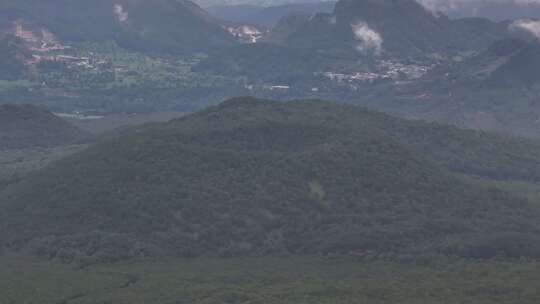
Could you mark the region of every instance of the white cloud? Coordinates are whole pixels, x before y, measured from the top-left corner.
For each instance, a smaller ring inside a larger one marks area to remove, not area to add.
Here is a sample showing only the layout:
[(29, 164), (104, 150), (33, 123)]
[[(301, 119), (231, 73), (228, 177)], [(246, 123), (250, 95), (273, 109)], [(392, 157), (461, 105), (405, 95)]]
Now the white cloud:
[(518, 30), (525, 31), (533, 35), (537, 38), (540, 39), (540, 21), (531, 20), (525, 19), (521, 19), (523, 20), (518, 20), (513, 22), (510, 26), (510, 30), (514, 31)]
[(114, 13), (117, 17), (120, 22), (124, 22), (128, 20), (129, 16), (128, 12), (124, 11), (123, 5), (115, 4), (113, 8), (113, 11)]
[(380, 55), (382, 51), (383, 38), (379, 33), (369, 27), (367, 23), (363, 22), (358, 22), (351, 25), (351, 27), (356, 39), (359, 41), (359, 45), (357, 47), (358, 50), (366, 54), (372, 52), (376, 55)]

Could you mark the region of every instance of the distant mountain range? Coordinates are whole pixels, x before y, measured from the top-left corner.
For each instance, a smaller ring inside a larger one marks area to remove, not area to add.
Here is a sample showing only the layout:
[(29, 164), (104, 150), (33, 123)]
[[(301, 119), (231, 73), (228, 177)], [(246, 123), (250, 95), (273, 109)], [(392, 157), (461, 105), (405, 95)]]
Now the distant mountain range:
[(411, 118), (435, 120), (467, 127), (495, 130), (502, 132), (538, 137), (540, 110), (536, 102), (539, 95), (538, 33), (535, 29), (539, 23), (534, 21), (496, 22), (481, 18), (452, 19), (434, 13), (412, 0), (358, 1), (342, 0), (337, 3), (333, 13), (321, 13), (314, 16), (300, 13), (292, 13), (282, 18), (258, 45), (241, 45), (204, 60), (193, 69), (232, 76), (246, 76), (248, 81), (289, 85), (292, 96), (322, 96), (365, 105)]
[(474, 17), (479, 17), (488, 18), (495, 21), (514, 20), (524, 18), (540, 18), (540, 3), (532, 1), (522, 1), (505, 0), (501, 1), (464, 1), (450, 9), (446, 10), (444, 12), (453, 18)]
[[(467, 65), (470, 68), (477, 68), (476, 73), (483, 73), (487, 77), (483, 80), (494, 88), (524, 88), (533, 87), (540, 84), (540, 41), (533, 41), (528, 43), (522, 40), (516, 39), (502, 40), (496, 43), (485, 52), (478, 55), (465, 62), (463, 66)], [(482, 66), (487, 66), (487, 69), (482, 69)], [(480, 61), (484, 64), (479, 65)]]
[(464, 61), (440, 66), (417, 81), (393, 87), (377, 98), (366, 103), (378, 109), (395, 113), (409, 118), (435, 120), (459, 125), (464, 127), (494, 130), (505, 133), (512, 133), (537, 138), (540, 130), (538, 123), (540, 116), (540, 106), (537, 101), (540, 94), (540, 55), (540, 44), (536, 41), (527, 41), (520, 39), (510, 38), (495, 42), (491, 47)]
[[(462, 126), (483, 128), (537, 137), (537, 121), (540, 115), (535, 102), (538, 96), (535, 21), (496, 22), (483, 18), (453, 19), (429, 9), (414, 0), (341, 0), (337, 2), (297, 3), (265, 8), (251, 6), (211, 7), (212, 15), (192, 2), (172, 0), (100, 0), (91, 3), (80, 0), (12, 0), (0, 3), (0, 31), (3, 42), (0, 46), (0, 79), (9, 80), (0, 94), (1, 102), (48, 104), (56, 110), (69, 111), (83, 109), (93, 111), (190, 111), (232, 96), (249, 95), (280, 99), (315, 97), (363, 104), (408, 117), (442, 121)], [(517, 52), (497, 56), (508, 48)], [(122, 60), (117, 54), (122, 52), (130, 60)]]
[(320, 13), (331, 13), (333, 10), (336, 2), (329, 1), (327, 2), (301, 3), (289, 4), (269, 7), (265, 7), (250, 5), (222, 6), (215, 6), (207, 8), (208, 12), (220, 19), (227, 21), (238, 23), (259, 25), (264, 27), (271, 28), (277, 24), (280, 19), (292, 13), (302, 13), (311, 16)]
[(99, 0), (90, 2), (82, 0), (71, 1), (67, 0), (24, 0), (20, 1), (5, 1), (0, 4), (0, 24), (4, 24), (4, 31), (9, 30), (17, 22), (24, 24), (37, 32), (45, 29), (65, 41), (104, 41), (111, 40), (128, 49), (143, 51), (175, 53), (201, 51), (234, 44), (234, 38), (213, 18), (195, 4), (187, 0), (178, 1), (174, 0), (145, 1), (141, 0)]
[[(471, 0), (467, 1), (435, 0), (416, 0), (435, 13), (441, 12), (453, 18), (477, 17), (486, 18), (496, 21), (512, 20), (524, 18), (540, 18), (540, 3), (532, 1), (498, 0)], [(311, 1), (301, 0), (197, 0), (196, 2), (200, 4), (204, 7), (221, 6), (244, 6), (269, 7), (278, 6), (308, 2), (317, 2), (318, 0)]]
[(285, 5), (301, 3), (314, 3), (321, 2), (321, 0), (195, 0), (195, 2), (205, 8), (216, 6), (245, 6), (243, 5), (262, 7), (269, 7)]
[(302, 47), (325, 48), (348, 47), (368, 51), (373, 50), (400, 56), (415, 55), (424, 56), (428, 54), (440, 52), (447, 53), (474, 50), (484, 47), (499, 37), (503, 35), (504, 29), (499, 27), (495, 24), (491, 24), (492, 29), (480, 31), (476, 30), (479, 26), (484, 28), (487, 21), (481, 20), (472, 20), (467, 23), (451, 21), (443, 16), (437, 17), (413, 0), (381, 0), (377, 1), (367, 0), (341, 0), (336, 4), (335, 11), (330, 15), (321, 15), (317, 18), (313, 18), (303, 27), (282, 42)]
[[(466, 56), (486, 48), (492, 43), (508, 36), (508, 24), (495, 23), (485, 19), (474, 18), (458, 20), (451, 20), (444, 16), (437, 16), (413, 0), (386, 0), (380, 1), (364, 0), (360, 1), (342, 0), (335, 5), (335, 12), (312, 15), (296, 12), (283, 17), (271, 31), (261, 39), (261, 43), (269, 43), (267, 47), (251, 45), (236, 47), (235, 51), (223, 50), (200, 64), (196, 69), (215, 72), (226, 75), (252, 74), (262, 70), (260, 78), (268, 78), (288, 80), (292, 78), (297, 79), (303, 73), (303, 79), (312, 79), (314, 75), (320, 75), (327, 72), (342, 73), (373, 71), (377, 61), (384, 60), (392, 60), (400, 62), (421, 62), (424, 66), (450, 60), (456, 56)], [(269, 67), (285, 72), (281, 75), (276, 72), (268, 74)], [(305, 63), (303, 68), (288, 69), (287, 67), (299, 65)], [(300, 61), (295, 61), (298, 53), (302, 53)], [(273, 50), (266, 53), (260, 49)]]

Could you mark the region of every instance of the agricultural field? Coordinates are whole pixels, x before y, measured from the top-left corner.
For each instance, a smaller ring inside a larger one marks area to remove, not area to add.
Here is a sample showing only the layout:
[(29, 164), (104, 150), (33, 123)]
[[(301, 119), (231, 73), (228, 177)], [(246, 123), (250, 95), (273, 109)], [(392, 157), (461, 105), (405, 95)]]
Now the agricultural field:
[(98, 89), (109, 89), (121, 87), (140, 86), (159, 88), (168, 88), (182, 86), (215, 86), (224, 83), (228, 83), (228, 79), (218, 76), (196, 74), (191, 72), (191, 67), (205, 57), (202, 53), (188, 56), (153, 56), (143, 53), (128, 51), (119, 47), (114, 42), (96, 43), (89, 43), (74, 44), (71, 48), (64, 50), (60, 53), (56, 51), (45, 55), (61, 59), (58, 63), (45, 62), (39, 66), (42, 81), (51, 87), (70, 88), (75, 90)]
[(27, 66), (24, 80), (0, 80), (0, 103), (30, 104), (38, 104), (57, 112), (73, 113), (77, 112), (109, 114), (114, 113), (140, 113), (178, 111), (191, 111), (213, 103), (217, 103), (228, 97), (238, 95), (246, 95), (243, 77), (227, 77), (209, 73), (193, 72), (192, 67), (205, 58), (204, 54), (198, 53), (180, 56), (176, 55), (154, 54), (126, 50), (113, 42), (82, 42), (71, 43), (64, 48), (33, 53), (39, 60)]

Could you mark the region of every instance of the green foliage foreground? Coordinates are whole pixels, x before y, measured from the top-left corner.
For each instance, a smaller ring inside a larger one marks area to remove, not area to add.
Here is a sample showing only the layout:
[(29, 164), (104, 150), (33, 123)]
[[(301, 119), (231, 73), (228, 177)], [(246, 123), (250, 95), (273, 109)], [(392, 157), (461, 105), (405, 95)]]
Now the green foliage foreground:
[(478, 262), (470, 261), (435, 261), (425, 265), (382, 262), (359, 262), (352, 259), (337, 259), (292, 256), (283, 258), (171, 260), (164, 262), (144, 262), (91, 267), (83, 270), (75, 270), (62, 265), (39, 263), (21, 259), (5, 258), (0, 269), (0, 303), (7, 304), (21, 303), (32, 304), (66, 303), (75, 304), (105, 303), (126, 304), (157, 304), (180, 303), (207, 304), (230, 303), (274, 304), (363, 303), (390, 304), (396, 303), (407, 304), (427, 303), (432, 304), (461, 304), (465, 303), (486, 304), (531, 304), (540, 302), (540, 295), (537, 290), (540, 279), (537, 263)]

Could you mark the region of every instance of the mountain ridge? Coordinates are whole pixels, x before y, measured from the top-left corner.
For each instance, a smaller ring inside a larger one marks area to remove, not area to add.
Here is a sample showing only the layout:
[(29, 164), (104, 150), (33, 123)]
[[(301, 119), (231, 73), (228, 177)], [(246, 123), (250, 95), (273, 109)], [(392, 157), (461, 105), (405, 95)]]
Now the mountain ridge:
[(86, 41), (104, 41), (111, 40), (128, 49), (140, 51), (174, 53), (201, 51), (234, 44), (235, 40), (217, 21), (190, 0), (156, 0), (151, 2), (135, 0), (101, 0), (89, 2), (78, 0), (73, 1), (61, 0), (48, 0), (44, 1), (28, 0), (1, 3), (0, 8), (0, 20), (7, 20), (8, 25), (17, 20), (23, 20), (28, 23), (44, 27), (62, 40), (75, 42)]
[[(327, 48), (337, 46), (341, 43), (352, 44), (362, 43), (362, 37), (356, 37), (353, 28), (355, 24), (364, 24), (382, 37), (382, 49), (391, 54), (403, 54), (415, 56), (444, 51), (449, 52), (473, 50), (480, 48), (494, 41), (492, 35), (500, 30), (481, 32), (470, 31), (475, 27), (464, 28), (463, 22), (450, 20), (444, 15), (436, 16), (414, 0), (392, 0), (376, 1), (364, 0), (360, 1), (350, 0), (342, 0), (337, 2), (333, 14), (327, 19), (313, 19), (313, 23), (284, 41), (286, 43), (297, 45), (309, 44), (310, 36), (319, 37), (314, 40), (320, 43), (315, 46)], [(492, 27), (498, 27), (495, 23), (486, 22)], [(504, 36), (503, 30), (497, 34)]]

